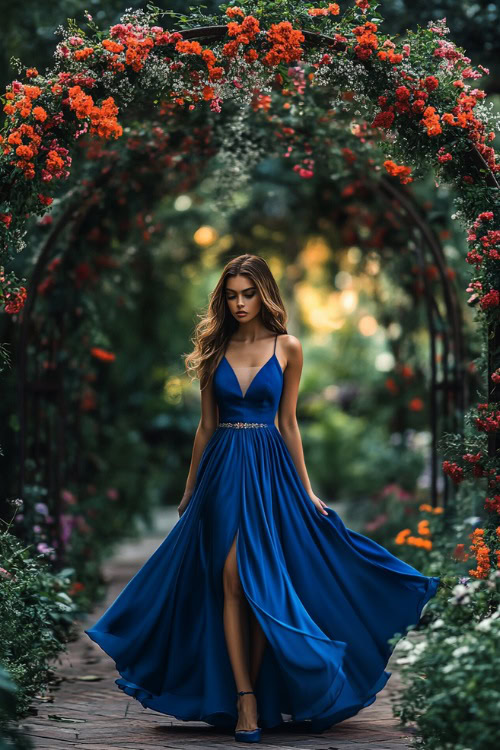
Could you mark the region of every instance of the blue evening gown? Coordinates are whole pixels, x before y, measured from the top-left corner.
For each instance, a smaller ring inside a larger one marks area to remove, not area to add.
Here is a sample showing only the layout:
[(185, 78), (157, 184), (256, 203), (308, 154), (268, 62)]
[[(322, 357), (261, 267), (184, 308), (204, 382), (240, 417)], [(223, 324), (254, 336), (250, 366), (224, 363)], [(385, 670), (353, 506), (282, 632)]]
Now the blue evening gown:
[(207, 444), (199, 463), (194, 490), (187, 508), (164, 540), (87, 633), (116, 663), (118, 687), (148, 708), (186, 721), (201, 720), (215, 726), (234, 728), (237, 719), (236, 688), (223, 630), (223, 565), (237, 531), (237, 565), (244, 592), (268, 640), (255, 687), (261, 727), (268, 728), (281, 724), (286, 714), (296, 720), (309, 720), (312, 731), (318, 732), (353, 715), (373, 703), (392, 673), (384, 670), (392, 650), (387, 639), (419, 621), (423, 607), (436, 592), (440, 577), (427, 577), (371, 539), (346, 527), (337, 512), (327, 507), (328, 516), (320, 514), (306, 493), (284, 440), (274, 423), (283, 386), (283, 371), (276, 356), (276, 339), (272, 357), (258, 370), (243, 396), (235, 371), (224, 356), (214, 374), (215, 395), (219, 410), (219, 424)]

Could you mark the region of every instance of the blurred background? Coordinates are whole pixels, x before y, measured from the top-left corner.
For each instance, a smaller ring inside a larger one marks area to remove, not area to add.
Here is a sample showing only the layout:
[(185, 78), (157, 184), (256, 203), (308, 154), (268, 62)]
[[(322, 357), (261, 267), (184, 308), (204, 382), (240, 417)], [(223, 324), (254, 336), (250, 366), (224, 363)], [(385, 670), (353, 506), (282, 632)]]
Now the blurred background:
[[(396, 195), (367, 174), (361, 157), (351, 157), (347, 132), (342, 161), (317, 163), (313, 178), (304, 180), (281, 159), (266, 157), (264, 124), (227, 108), (218, 131), (209, 130), (201, 117), (188, 134), (170, 112), (163, 113), (168, 129), (148, 117), (148, 102), (138, 102), (122, 140), (83, 145), (74, 156), (72, 174), (49, 214), (33, 221), (25, 249), (10, 267), (36, 285), (36, 299), (27, 324), (21, 327), (16, 315), (0, 317), (0, 338), (11, 351), (13, 365), (2, 373), (4, 397), (0, 405), (1, 498), (23, 496), (26, 509), (15, 518), (25, 537), (60, 565), (76, 570), (82, 596), (91, 601), (102, 584), (100, 565), (119, 539), (143, 532), (152, 522), (154, 508), (177, 508), (185, 485), (200, 408), (199, 384), (187, 378), (181, 357), (190, 351), (194, 325), (227, 260), (245, 251), (265, 256), (277, 280), (289, 314), (288, 331), (300, 338), (305, 354), (297, 414), (313, 489), (327, 504), (338, 503), (347, 524), (395, 549), (394, 537), (411, 510), (451, 492), (440, 472), (436, 441), (443, 431), (458, 429), (463, 412), (484, 376), (478, 338), (466, 303), (469, 274), (464, 233), (453, 219), (453, 190), (437, 184), (430, 174), (404, 188), (411, 214), (403, 212)], [(71, 17), (79, 25), (87, 8), (102, 29), (119, 21), (123, 4), (110, 1), (2, 4), (1, 86), (17, 77), (17, 60), (42, 72), (53, 64), (57, 28)], [(488, 2), (405, 2), (388, 0), (380, 7), (385, 19), (382, 31), (397, 34), (446, 16), (451, 38), (491, 72), (480, 84), (498, 110), (500, 69), (495, 43), (499, 7)], [(241, 128), (241, 142), (231, 155), (224, 151), (224, 128), (229, 123), (234, 132)], [(84, 180), (90, 186), (86, 205), (72, 205), (71, 190)], [(439, 270), (422, 237), (426, 228), (444, 266)], [(62, 521), (56, 551), (50, 528), (55, 513)], [(445, 358), (449, 380), (438, 392), (432, 377), (442, 378)], [(171, 1), (157, 6), (186, 13), (185, 3)], [(20, 388), (27, 404), (24, 424), (19, 417)]]

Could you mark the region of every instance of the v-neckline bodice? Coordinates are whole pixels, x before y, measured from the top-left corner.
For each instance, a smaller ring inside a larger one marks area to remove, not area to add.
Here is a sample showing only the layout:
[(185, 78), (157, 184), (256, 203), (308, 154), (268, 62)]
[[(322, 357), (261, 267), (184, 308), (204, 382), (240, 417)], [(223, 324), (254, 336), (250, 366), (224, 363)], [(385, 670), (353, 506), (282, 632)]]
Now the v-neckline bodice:
[(244, 395), (243, 393), (240, 382), (233, 367), (225, 355), (223, 355), (223, 359), (225, 360), (229, 367), (238, 386), (242, 400), (246, 400), (245, 399), (251, 387), (258, 376), (265, 367), (275, 358), (276, 358), (279, 367), (281, 372), (283, 372), (280, 362), (277, 359), (276, 354), (274, 351), (271, 356), (259, 369), (255, 374), (249, 384)]

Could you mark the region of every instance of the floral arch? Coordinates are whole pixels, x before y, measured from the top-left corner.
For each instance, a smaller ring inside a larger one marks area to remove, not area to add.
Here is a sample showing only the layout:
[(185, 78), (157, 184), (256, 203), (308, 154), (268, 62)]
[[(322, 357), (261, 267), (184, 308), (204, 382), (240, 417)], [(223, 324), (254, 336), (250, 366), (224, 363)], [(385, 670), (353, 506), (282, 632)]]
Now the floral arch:
[[(74, 187), (70, 200), (64, 190), (80, 142), (94, 150), (125, 142), (124, 148), (134, 149), (141, 136), (136, 119), (154, 115), (161, 123), (167, 151), (172, 149), (171, 135), (182, 127), (195, 134), (196, 149), (204, 157), (223, 154), (228, 184), (245, 176), (257, 159), (267, 153), (283, 156), (302, 180), (312, 178), (319, 160), (338, 170), (358, 161), (368, 173), (384, 175), (387, 192), (399, 190), (404, 203), (404, 186), (423, 175), (431, 165), (437, 180), (456, 187), (457, 216), (467, 233), (472, 277), (469, 288), (488, 355), (486, 398), (467, 415), (476, 432), (465, 441), (451, 441), (444, 471), (457, 483), (467, 476), (480, 478), (498, 474), (500, 358), (499, 310), (500, 304), (498, 173), (500, 166), (492, 145), (498, 123), (485, 102), (485, 93), (471, 83), (489, 71), (476, 66), (448, 39), (445, 19), (408, 34), (404, 44), (382, 34), (378, 4), (360, 0), (342, 15), (338, 3), (273, 2), (250, 0), (221, 7), (218, 17), (192, 8), (188, 17), (153, 8), (125, 13), (121, 22), (103, 33), (87, 13), (88, 33), (69, 22), (56, 49), (54, 69), (42, 75), (35, 69), (18, 67), (24, 81), (13, 80), (3, 97), (6, 120), (0, 136), (0, 259), (7, 265), (26, 244), (28, 218), (45, 216), (51, 203), (60, 208), (58, 226), (64, 229), (65, 219), (88, 189), (105, 184), (110, 175), (95, 173), (87, 185)], [(5, 313), (21, 316), (28, 292), (14, 272), (1, 266), (0, 284)], [(259, 144), (252, 141), (248, 124), (235, 113), (247, 112), (262, 128)], [(172, 32), (160, 25), (161, 16), (169, 16), (182, 30)], [(178, 163), (168, 158), (162, 165), (174, 172)]]

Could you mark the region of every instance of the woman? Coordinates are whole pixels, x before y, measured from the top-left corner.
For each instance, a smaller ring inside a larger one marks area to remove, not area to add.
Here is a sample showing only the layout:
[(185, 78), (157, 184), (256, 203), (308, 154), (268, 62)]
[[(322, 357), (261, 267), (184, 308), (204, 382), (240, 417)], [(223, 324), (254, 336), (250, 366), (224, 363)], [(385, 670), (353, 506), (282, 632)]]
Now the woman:
[(169, 534), (95, 625), (85, 632), (112, 657), (121, 676), (115, 683), (144, 706), (186, 720), (202, 720), (216, 726), (235, 726), (235, 739), (248, 742), (260, 741), (261, 729), (280, 725), (284, 715), (307, 722), (317, 733), (371, 705), (392, 674), (384, 669), (392, 651), (387, 639), (418, 622), (424, 605), (436, 592), (440, 578), (424, 576), (374, 541), (346, 527), (339, 516), (312, 492), (295, 413), (303, 359), (299, 340), (285, 331), (286, 314), (276, 282), (263, 258), (246, 253), (228, 262), (211, 296), (207, 314), (197, 325), (194, 351), (186, 357), (187, 368), (200, 376), (201, 416), (195, 439), (185, 493), (178, 507), (180, 518)]

